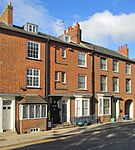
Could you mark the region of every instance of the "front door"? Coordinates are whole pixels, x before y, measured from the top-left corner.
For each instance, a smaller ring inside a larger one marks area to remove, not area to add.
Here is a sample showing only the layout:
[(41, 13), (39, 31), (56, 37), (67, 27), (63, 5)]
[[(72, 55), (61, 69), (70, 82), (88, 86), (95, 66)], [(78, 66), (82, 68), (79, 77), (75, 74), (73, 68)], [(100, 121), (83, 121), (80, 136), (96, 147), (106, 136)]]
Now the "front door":
[(112, 118), (116, 118), (116, 101), (114, 99), (112, 102)]
[(4, 130), (11, 129), (11, 101), (3, 101), (3, 128)]

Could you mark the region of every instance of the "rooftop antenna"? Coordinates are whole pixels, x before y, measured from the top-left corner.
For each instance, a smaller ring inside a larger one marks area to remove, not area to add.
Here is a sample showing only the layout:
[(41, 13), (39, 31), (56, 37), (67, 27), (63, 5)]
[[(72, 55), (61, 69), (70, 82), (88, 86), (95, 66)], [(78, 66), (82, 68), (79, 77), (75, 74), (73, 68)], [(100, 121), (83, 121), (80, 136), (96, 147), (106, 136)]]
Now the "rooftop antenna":
[(60, 32), (63, 31), (63, 27), (62, 29), (63, 25), (64, 23), (65, 25), (64, 21), (59, 21), (56, 25), (60, 27)]

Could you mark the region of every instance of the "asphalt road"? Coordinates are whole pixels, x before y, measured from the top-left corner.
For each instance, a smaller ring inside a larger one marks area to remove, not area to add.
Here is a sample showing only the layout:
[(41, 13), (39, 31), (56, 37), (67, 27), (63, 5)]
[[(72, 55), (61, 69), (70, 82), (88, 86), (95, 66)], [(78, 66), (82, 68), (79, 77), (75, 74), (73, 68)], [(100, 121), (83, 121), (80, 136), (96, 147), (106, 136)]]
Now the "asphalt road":
[(71, 137), (66, 137), (62, 139), (58, 139), (54, 141), (42, 143), (43, 144), (38, 144), (24, 147), (16, 149), (17, 150), (135, 150), (135, 125), (130, 125), (128, 126), (119, 127), (112, 129), (104, 130), (100, 131), (90, 132), (83, 134), (75, 135)]

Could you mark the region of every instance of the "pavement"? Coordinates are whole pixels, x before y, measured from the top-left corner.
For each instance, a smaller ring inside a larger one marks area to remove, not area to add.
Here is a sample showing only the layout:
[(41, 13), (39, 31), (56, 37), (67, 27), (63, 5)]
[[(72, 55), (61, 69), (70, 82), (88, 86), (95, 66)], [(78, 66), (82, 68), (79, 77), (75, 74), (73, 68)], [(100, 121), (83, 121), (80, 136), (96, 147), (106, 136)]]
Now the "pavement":
[(37, 144), (40, 143), (53, 141), (58, 140), (64, 138), (68, 138), (75, 135), (82, 134), (90, 132), (100, 131), (103, 130), (107, 130), (118, 127), (126, 126), (131, 125), (135, 125), (135, 121), (133, 120), (125, 120), (123, 121), (112, 122), (104, 123), (100, 124), (100, 123), (89, 125), (89, 126), (64, 128), (55, 128), (51, 130), (47, 131), (31, 133), (23, 134), (19, 134), (19, 135), (15, 132), (8, 132), (0, 133), (0, 150), (4, 150), (13, 149), (24, 146), (29, 145)]

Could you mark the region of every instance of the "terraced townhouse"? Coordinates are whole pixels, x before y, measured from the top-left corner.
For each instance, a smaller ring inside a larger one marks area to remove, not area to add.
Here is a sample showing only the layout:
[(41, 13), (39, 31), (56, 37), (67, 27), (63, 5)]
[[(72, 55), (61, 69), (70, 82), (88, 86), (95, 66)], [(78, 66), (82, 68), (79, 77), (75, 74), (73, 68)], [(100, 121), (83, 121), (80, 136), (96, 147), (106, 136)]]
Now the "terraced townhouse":
[(135, 61), (129, 58), (127, 45), (120, 47), (117, 52), (91, 43), (86, 42), (81, 40), (81, 32), (80, 25), (76, 23), (75, 27), (69, 27), (67, 31), (64, 29), (64, 34), (59, 37), (55, 37), (38, 31), (38, 25), (27, 23), (20, 27), (13, 24), (13, 6), (9, 2), (6, 8), (1, 15), (0, 20), (0, 98), (0, 132), (11, 130), (16, 131), (19, 133), (35, 132), (47, 130), (48, 122), (55, 124), (66, 122), (70, 123), (76, 120), (88, 120), (92, 122), (96, 122), (98, 118), (101, 121), (110, 121), (112, 117), (117, 120), (123, 118), (123, 116), (128, 115), (129, 119), (135, 118)]

